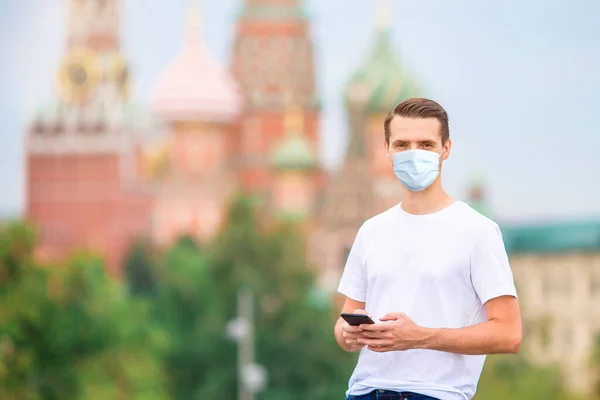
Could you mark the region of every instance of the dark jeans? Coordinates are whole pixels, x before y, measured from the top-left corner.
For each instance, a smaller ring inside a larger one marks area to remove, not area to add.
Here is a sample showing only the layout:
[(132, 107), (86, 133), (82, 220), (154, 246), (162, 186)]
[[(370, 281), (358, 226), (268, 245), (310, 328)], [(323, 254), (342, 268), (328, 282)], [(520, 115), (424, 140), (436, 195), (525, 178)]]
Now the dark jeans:
[(439, 400), (432, 397), (424, 395), (411, 392), (398, 392), (383, 390), (376, 390), (364, 395), (352, 395), (348, 396), (346, 400)]

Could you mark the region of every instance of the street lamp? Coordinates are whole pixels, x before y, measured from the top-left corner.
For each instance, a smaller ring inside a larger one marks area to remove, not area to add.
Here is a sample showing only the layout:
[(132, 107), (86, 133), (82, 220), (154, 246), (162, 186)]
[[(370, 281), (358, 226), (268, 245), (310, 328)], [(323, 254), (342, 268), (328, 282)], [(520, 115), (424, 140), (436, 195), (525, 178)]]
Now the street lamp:
[(238, 291), (237, 298), (237, 309), (238, 315), (228, 323), (226, 328), (228, 336), (238, 344), (238, 400), (253, 400), (255, 394), (261, 391), (266, 387), (268, 375), (265, 367), (254, 362), (254, 311), (253, 294), (249, 289), (243, 288)]

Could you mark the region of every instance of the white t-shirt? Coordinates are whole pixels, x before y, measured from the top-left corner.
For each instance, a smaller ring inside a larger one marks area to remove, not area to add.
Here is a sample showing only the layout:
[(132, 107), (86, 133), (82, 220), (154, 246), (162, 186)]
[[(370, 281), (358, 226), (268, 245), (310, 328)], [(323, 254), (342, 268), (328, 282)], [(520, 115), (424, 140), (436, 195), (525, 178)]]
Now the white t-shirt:
[[(498, 225), (463, 202), (458, 201), (441, 211), (425, 215), (412, 215), (403, 210), (400, 204), (366, 221), (359, 229), (340, 282), (338, 291), (349, 298), (366, 303), (366, 309), (376, 321), (389, 312), (403, 312), (420, 326), (431, 328), (459, 328), (474, 325), (488, 320), (484, 305), (490, 299), (504, 295), (517, 296), (512, 274)], [(378, 353), (365, 348), (361, 350), (357, 365), (350, 379), (347, 395), (361, 395), (376, 389), (417, 392), (444, 400), (459, 400), (470, 399), (474, 396), (486, 355), (463, 355), (424, 349)]]

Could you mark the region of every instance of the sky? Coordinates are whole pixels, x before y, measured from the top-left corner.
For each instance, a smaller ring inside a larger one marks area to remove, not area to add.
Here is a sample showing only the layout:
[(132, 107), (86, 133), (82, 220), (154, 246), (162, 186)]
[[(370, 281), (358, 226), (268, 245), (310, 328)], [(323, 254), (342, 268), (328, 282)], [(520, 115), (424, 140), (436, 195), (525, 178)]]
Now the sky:
[[(506, 0), (502, 2), (487, 0), (393, 0), (393, 38), (400, 58), (427, 96), (439, 102), (448, 110), (453, 144), (450, 158), (444, 165), (444, 186), (455, 197), (464, 198), (467, 185), (474, 173), (485, 178), (491, 211), (500, 220), (600, 219), (600, 23), (600, 2), (593, 0)], [(1, 62), (0, 89), (0, 215), (22, 212), (24, 200), (24, 174), (23, 130), (32, 113), (53, 100), (56, 69), (64, 55), (66, 4), (64, 0), (0, 0), (0, 58)], [(311, 18), (318, 86), (324, 105), (321, 132), (321, 161), (330, 170), (335, 170), (343, 159), (347, 134), (341, 91), (350, 74), (360, 63), (372, 42), (375, 0), (305, 0), (305, 6)], [(135, 102), (144, 107), (158, 77), (178, 53), (181, 43), (188, 0), (124, 0), (122, 48), (132, 67)], [(204, 34), (209, 51), (225, 68), (229, 65), (235, 18), (244, 0), (203, 0)]]

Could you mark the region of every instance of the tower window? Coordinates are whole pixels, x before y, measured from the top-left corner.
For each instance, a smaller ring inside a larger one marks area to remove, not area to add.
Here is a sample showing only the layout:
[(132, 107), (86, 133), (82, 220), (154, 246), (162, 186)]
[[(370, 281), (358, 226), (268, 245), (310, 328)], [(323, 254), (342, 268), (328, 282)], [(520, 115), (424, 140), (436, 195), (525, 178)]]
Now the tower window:
[(62, 132), (63, 132), (64, 128), (63, 124), (59, 122), (55, 124), (55, 125), (51, 131), (53, 134), (58, 135)]
[(38, 135), (43, 134), (44, 128), (43, 123), (40, 121), (36, 121), (33, 125), (32, 129), (33, 133)]

